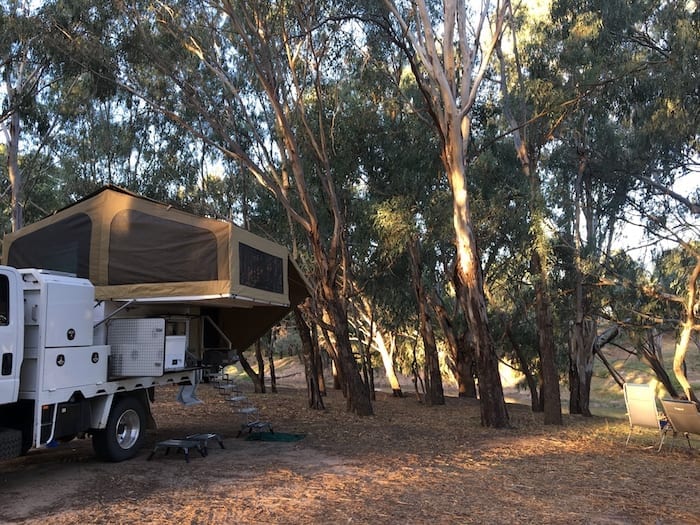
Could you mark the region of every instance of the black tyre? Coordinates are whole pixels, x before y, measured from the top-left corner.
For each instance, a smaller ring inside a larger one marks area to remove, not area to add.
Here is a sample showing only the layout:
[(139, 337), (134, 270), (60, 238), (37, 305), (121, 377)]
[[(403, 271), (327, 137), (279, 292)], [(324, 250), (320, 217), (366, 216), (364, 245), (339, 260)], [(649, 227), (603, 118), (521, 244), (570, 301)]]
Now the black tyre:
[(139, 400), (133, 397), (125, 397), (115, 401), (110, 412), (106, 428), (95, 432), (92, 439), (93, 443), (93, 448), (98, 457), (106, 461), (119, 462), (132, 458), (136, 455), (144, 440), (146, 425), (145, 408)]
[(0, 459), (9, 459), (17, 457), (22, 454), (22, 435), (21, 431), (15, 429), (3, 428), (0, 427)]

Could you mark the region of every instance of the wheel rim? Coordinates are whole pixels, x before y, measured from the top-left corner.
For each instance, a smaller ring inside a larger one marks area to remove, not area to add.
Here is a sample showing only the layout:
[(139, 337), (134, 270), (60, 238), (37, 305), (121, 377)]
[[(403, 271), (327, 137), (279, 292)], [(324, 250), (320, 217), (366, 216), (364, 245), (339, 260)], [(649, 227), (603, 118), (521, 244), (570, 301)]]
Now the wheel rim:
[(136, 410), (130, 409), (124, 412), (117, 421), (116, 430), (116, 441), (121, 449), (127, 450), (133, 447), (138, 440), (140, 433), (140, 420)]

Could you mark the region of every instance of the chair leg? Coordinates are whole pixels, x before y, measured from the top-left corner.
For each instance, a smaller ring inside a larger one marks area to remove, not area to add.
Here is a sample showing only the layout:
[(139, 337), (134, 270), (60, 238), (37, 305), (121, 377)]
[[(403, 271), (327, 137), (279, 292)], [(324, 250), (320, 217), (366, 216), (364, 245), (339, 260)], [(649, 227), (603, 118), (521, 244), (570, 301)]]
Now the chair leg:
[(665, 438), (668, 431), (668, 425), (660, 430), (661, 436), (659, 447), (658, 446), (657, 452), (661, 452), (660, 451), (664, 443)]
[(689, 448), (693, 448), (690, 441), (689, 437), (689, 433), (687, 432), (685, 432), (684, 435), (688, 443)]

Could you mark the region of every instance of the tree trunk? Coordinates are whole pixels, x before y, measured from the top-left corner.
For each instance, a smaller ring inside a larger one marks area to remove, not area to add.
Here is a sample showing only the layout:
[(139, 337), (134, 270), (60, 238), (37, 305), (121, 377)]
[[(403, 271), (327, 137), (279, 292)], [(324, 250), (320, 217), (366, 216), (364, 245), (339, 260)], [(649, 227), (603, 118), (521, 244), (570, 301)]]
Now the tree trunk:
[(244, 370), (251, 380), (253, 384), (255, 393), (264, 393), (264, 385), (265, 384), (261, 385), (260, 380), (260, 376), (256, 372), (251, 366), (245, 357), (242, 350), (238, 349), (237, 352), (239, 359), (239, 361)]
[(376, 394), (374, 388), (374, 383), (373, 372), (371, 362), (371, 357), (370, 348), (371, 342), (369, 342), (365, 345), (360, 343), (360, 354), (362, 370), (362, 375), (364, 383), (367, 385), (370, 393), (370, 398), (372, 401), (376, 400)]
[(510, 423), (504, 396), (498, 365), (498, 361), (489, 329), (480, 271), (475, 254), (464, 249), (459, 252), (458, 258), (467, 257), (466, 264), (460, 261), (458, 273), (461, 284), (459, 297), (470, 328), (469, 334), (474, 351), (478, 382), (478, 389), (480, 402), (481, 422), (483, 426), (498, 428), (509, 427)]
[[(382, 360), (385, 374), (394, 397), (403, 397), (401, 390), (401, 386), (397, 377), (394, 365), (393, 350), (395, 347), (395, 339), (389, 334), (388, 337), (391, 341), (391, 351), (387, 346), (386, 337), (380, 326), (376, 325), (371, 303), (363, 294), (357, 294), (356, 299), (353, 303), (355, 310), (363, 323), (369, 326), (369, 339), (368, 346), (373, 343)], [(374, 378), (371, 376), (371, 384), (373, 390), (374, 388)], [(357, 289), (358, 285), (352, 284)]]
[(531, 270), (534, 282), (539, 355), (543, 388), (542, 389), (544, 416), (544, 424), (560, 425), (563, 423), (561, 408), (561, 398), (559, 386), (559, 378), (554, 349), (552, 316), (547, 271), (542, 263), (542, 259), (537, 247), (542, 246), (543, 239), (537, 237), (533, 241), (536, 245), (532, 248), (531, 259)]
[(415, 238), (409, 241), (409, 251), (411, 263), (411, 271), (419, 318), (419, 327), (424, 347), (424, 366), (425, 398), (426, 403), (430, 405), (445, 405), (444, 393), (440, 369), (438, 350), (432, 325), (432, 321), (428, 311), (428, 300), (425, 290), (422, 277), (422, 266), (419, 240)]
[[(589, 403), (591, 382), (593, 367), (593, 342), (596, 336), (596, 323), (588, 317), (590, 308), (590, 299), (584, 285), (583, 262), (582, 252), (583, 246), (583, 241), (581, 237), (581, 220), (583, 196), (583, 179), (587, 164), (586, 149), (583, 144), (580, 149), (579, 160), (575, 184), (575, 197), (573, 235), (574, 243), (573, 254), (574, 264), (572, 269), (574, 282), (574, 320), (572, 328), (570, 348), (572, 354), (570, 358), (570, 373), (576, 377), (570, 383), (570, 413), (591, 416)], [(593, 233), (590, 226), (587, 237), (589, 241)], [(574, 385), (577, 389), (573, 390)]]
[[(404, 17), (404, 4), (390, 0), (385, 0), (385, 5), (402, 29), (399, 42), (406, 54), (442, 144), (441, 157), (452, 195), (457, 264), (456, 271), (460, 286), (459, 300), (466, 319), (475, 357), (479, 386), (482, 425), (490, 427), (510, 427), (499, 371), (497, 355), (490, 333), (478, 251), (474, 232), (467, 187), (467, 151), (471, 136), (471, 114), (479, 89), (491, 62), (490, 58), (502, 35), (504, 24), (510, 8), (509, 2), (499, 3), (490, 18), (487, 4), (483, 5), (476, 24), (472, 26), (463, 3), (443, 2), (441, 15), (439, 5), (429, 7), (425, 2), (411, 2), (406, 14), (412, 16), (409, 23)], [(489, 27), (489, 35), (485, 36), (480, 32), (483, 27)], [(467, 35), (468, 26), (475, 30), (475, 34)], [(441, 24), (436, 20), (442, 15)]]
[(274, 341), (271, 339), (269, 347), (268, 358), (269, 367), (270, 371), (270, 384), (272, 393), (277, 393), (276, 373), (275, 369), (274, 358)]
[(266, 393), (265, 378), (265, 369), (264, 358), (262, 348), (262, 344), (261, 339), (257, 339), (255, 346), (255, 353), (258, 370), (257, 374), (260, 388), (260, 393)]
[(695, 312), (698, 284), (700, 277), (700, 257), (697, 257), (695, 267), (688, 279), (686, 299), (684, 306), (684, 317), (681, 327), (680, 337), (675, 348), (673, 366), (674, 373), (684, 391), (685, 395), (687, 399), (698, 403), (699, 401), (687, 377), (685, 369), (685, 358), (693, 331), (698, 329), (698, 325), (695, 325)]
[(581, 401), (578, 393), (581, 391), (579, 375), (576, 364), (578, 348), (577, 338), (581, 338), (575, 333), (574, 324), (569, 329), (568, 346), (569, 353), (568, 366), (569, 392), (569, 414), (582, 414)]
[(418, 341), (416, 337), (412, 349), (412, 362), (411, 367), (413, 379), (414, 388), (417, 399), (422, 402), (425, 396), (425, 389), (424, 384), (418, 370), (417, 351)]
[[(362, 380), (357, 362), (351, 348), (346, 309), (342, 300), (335, 297), (327, 297), (324, 302), (324, 308), (328, 316), (329, 325), (333, 327), (335, 360), (344, 392), (346, 396), (346, 406), (347, 410), (359, 416), (368, 416), (373, 414), (368, 386)], [(336, 291), (327, 289), (326, 292), (331, 292), (333, 296)]]
[[(324, 354), (327, 358), (328, 354), (322, 351), (319, 343), (318, 326), (315, 322), (310, 328), (311, 342), (313, 355), (315, 362), (315, 366), (317, 373), (317, 379), (319, 390), (322, 396), (326, 396), (327, 394), (324, 372)], [(333, 367), (332, 360), (331, 361), (331, 367)]]
[(358, 324), (357, 330), (357, 338), (359, 343), (360, 349), (363, 375), (364, 381), (368, 387), (370, 394), (371, 401), (376, 401), (376, 395), (374, 381), (374, 373), (371, 355), (371, 348), (375, 330), (374, 321), (372, 316), (370, 320), (368, 333), (366, 338), (362, 336), (361, 324)]
[(657, 378), (662, 384), (671, 397), (677, 398), (678, 394), (669, 374), (664, 366), (661, 345), (661, 336), (653, 329), (648, 331), (646, 344), (642, 344), (640, 348), (636, 349), (637, 356), (640, 360), (648, 365), (654, 372)]
[[(525, 116), (528, 110), (523, 108), (519, 111), (522, 122), (518, 122), (508, 88), (506, 64), (499, 41), (496, 48), (501, 70), (501, 90), (503, 97), (503, 111), (513, 130), (514, 147), (523, 173), (527, 179), (530, 187), (529, 206), (531, 224), (530, 229), (530, 271), (534, 286), (536, 318), (538, 339), (538, 352), (540, 359), (540, 377), (542, 384), (540, 394), (543, 404), (544, 424), (562, 425), (561, 400), (554, 342), (547, 258), (549, 254), (549, 248), (545, 230), (546, 211), (538, 168), (539, 146), (533, 146), (528, 138), (529, 132)], [(523, 72), (518, 68), (516, 74), (518, 85), (523, 83)], [(517, 46), (513, 50), (518, 53)]]
[(596, 336), (596, 323), (591, 319), (587, 319), (574, 323), (571, 328), (570, 341), (571, 352), (569, 369), (576, 379), (568, 385), (570, 390), (569, 409), (569, 414), (580, 414), (587, 417), (591, 416), (590, 404), (591, 390), (591, 380), (593, 376), (594, 341)]
[(468, 398), (477, 399), (477, 390), (475, 378), (476, 373), (475, 368), (474, 351), (469, 346), (469, 337), (465, 333), (460, 339), (457, 356), (456, 368), (458, 380), (458, 397), (463, 398)]
[(333, 390), (339, 390), (342, 388), (339, 371), (335, 359), (331, 358), (331, 370), (333, 381)]
[(447, 341), (448, 345), (450, 358), (448, 362), (451, 370), (454, 375), (458, 385), (458, 396), (468, 398), (476, 398), (476, 385), (474, 380), (473, 367), (473, 354), (469, 350), (467, 346), (468, 338), (465, 336), (458, 337), (454, 329), (454, 325), (448, 314), (443, 302), (433, 290), (428, 295), (429, 302), (434, 312)]
[(294, 314), (296, 323), (302, 346), (301, 353), (304, 363), (307, 388), (308, 406), (312, 409), (321, 410), (325, 409), (318, 380), (319, 376), (319, 372), (317, 369), (317, 363), (315, 347), (312, 340), (311, 333), (301, 311), (298, 307), (294, 307)]
[(673, 364), (674, 373), (684, 391), (686, 399), (699, 403), (700, 402), (687, 378), (685, 366), (685, 359), (692, 329), (692, 325), (684, 322), (681, 329), (679, 340), (675, 348)]
[[(362, 321), (359, 326), (363, 323), (369, 326), (368, 333), (368, 342), (366, 346), (367, 355), (365, 359), (370, 360), (370, 350), (372, 342), (380, 355), (385, 372), (386, 377), (392, 390), (394, 397), (403, 397), (401, 387), (395, 372), (395, 368), (393, 358), (393, 352), (388, 349), (382, 328), (376, 325), (370, 301), (363, 294), (357, 294), (356, 300), (352, 304), (357, 315)], [(375, 400), (374, 389), (374, 381), (373, 370), (370, 368), (371, 375), (369, 376), (371, 389), (373, 394), (371, 399)], [(392, 340), (392, 349), (394, 342), (393, 337)]]
[(23, 182), (22, 173), (19, 166), (19, 140), (21, 123), (19, 114), (16, 109), (10, 116), (7, 151), (7, 168), (11, 191), (11, 228), (14, 233), (23, 227), (23, 213), (22, 204)]
[(403, 394), (401, 386), (395, 371), (394, 361), (393, 358), (395, 346), (395, 338), (391, 337), (390, 350), (387, 348), (386, 339), (380, 330), (376, 330), (374, 339), (376, 347), (380, 355), (385, 371), (386, 377), (392, 390), (392, 395), (395, 397), (403, 397)]
[(458, 289), (458, 298), (469, 328), (470, 347), (474, 349), (481, 413), (481, 422), (483, 426), (501, 428), (510, 426), (498, 365), (498, 361), (489, 328), (481, 270), (470, 215), (466, 187), (462, 172), (458, 171), (451, 178), (454, 197), (453, 219), (457, 236), (456, 240), (457, 246), (456, 280), (459, 284)]
[(536, 379), (531, 370), (530, 369), (529, 362), (524, 353), (520, 344), (518, 344), (513, 335), (510, 325), (507, 325), (505, 329), (508, 338), (515, 352), (520, 364), (521, 371), (525, 377), (531, 397), (531, 408), (533, 412), (542, 412), (544, 408), (543, 405), (543, 401), (539, 393)]

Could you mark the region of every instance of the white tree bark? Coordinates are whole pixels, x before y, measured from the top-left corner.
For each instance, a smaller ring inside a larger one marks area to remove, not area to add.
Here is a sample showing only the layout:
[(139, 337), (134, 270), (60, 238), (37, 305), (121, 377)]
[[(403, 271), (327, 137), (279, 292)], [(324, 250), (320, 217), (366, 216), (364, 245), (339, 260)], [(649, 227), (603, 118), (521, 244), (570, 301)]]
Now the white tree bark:
[[(383, 0), (401, 31), (401, 37), (407, 41), (414, 55), (409, 57), (416, 80), (430, 107), (435, 126), (442, 140), (442, 159), (453, 196), (453, 223), (457, 256), (457, 272), (462, 288), (460, 297), (470, 330), (476, 355), (483, 425), (500, 427), (509, 425), (493, 343), (490, 337), (480, 264), (473, 228), (467, 182), (468, 169), (467, 150), (470, 140), (471, 112), (495, 48), (500, 39), (510, 4), (508, 0), (497, 0), (492, 10), (491, 2), (483, 1), (474, 24), (470, 24), (469, 14), (465, 0), (443, 0), (442, 5), (442, 18), (434, 21), (424, 0), (401, 2), (397, 0)], [(404, 12), (403, 7), (411, 8)]]

